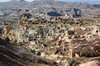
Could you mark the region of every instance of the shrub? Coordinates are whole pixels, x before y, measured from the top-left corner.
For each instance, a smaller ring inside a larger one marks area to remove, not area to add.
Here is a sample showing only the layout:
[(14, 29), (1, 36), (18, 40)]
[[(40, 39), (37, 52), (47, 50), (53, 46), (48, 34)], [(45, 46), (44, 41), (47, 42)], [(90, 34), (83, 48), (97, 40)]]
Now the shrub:
[(69, 66), (76, 66), (76, 65), (80, 63), (73, 59), (68, 59)]
[(9, 37), (6, 37), (5, 39), (6, 41), (10, 41)]
[(34, 55), (36, 52), (35, 50), (31, 50), (31, 51)]

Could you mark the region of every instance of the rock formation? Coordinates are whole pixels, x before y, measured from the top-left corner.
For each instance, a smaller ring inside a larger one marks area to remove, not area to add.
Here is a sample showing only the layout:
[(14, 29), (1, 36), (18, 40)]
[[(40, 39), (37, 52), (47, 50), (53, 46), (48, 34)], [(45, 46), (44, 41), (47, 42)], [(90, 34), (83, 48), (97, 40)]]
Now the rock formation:
[(29, 51), (24, 48), (19, 48), (14, 46), (8, 42), (1, 39), (0, 40), (0, 60), (1, 60), (5, 63), (11, 66), (34, 66), (32, 65), (37, 66), (41, 65), (45, 66), (45, 65), (49, 66), (50, 65), (55, 66), (56, 64), (57, 63), (49, 60), (47, 60), (45, 59), (40, 57), (33, 54)]

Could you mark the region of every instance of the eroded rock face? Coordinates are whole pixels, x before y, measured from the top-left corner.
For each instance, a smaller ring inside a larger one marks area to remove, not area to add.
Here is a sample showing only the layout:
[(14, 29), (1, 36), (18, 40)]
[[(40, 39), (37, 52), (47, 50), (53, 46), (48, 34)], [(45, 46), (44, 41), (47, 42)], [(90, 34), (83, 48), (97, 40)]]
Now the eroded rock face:
[(3, 66), (40, 66), (38, 65), (43, 66), (41, 65), (46, 66), (44, 65), (48, 66), (51, 65), (52, 66), (56, 66), (56, 62), (52, 62), (53, 60), (52, 61), (50, 60), (45, 59), (41, 57), (35, 55), (29, 51), (24, 48), (19, 48), (16, 46), (17, 47), (14, 46), (10, 43), (1, 39), (0, 40), (0, 61), (4, 61), (3, 62), (7, 64), (3, 64), (0, 62), (0, 65)]
[(99, 66), (100, 65), (100, 61), (95, 60), (93, 61), (88, 62), (86, 63), (78, 65), (80, 66)]
[(80, 45), (80, 46), (74, 49), (73, 53), (76, 57), (76, 54), (81, 57), (95, 57), (100, 55), (100, 53), (97, 52), (94, 48), (94, 46), (82, 45)]

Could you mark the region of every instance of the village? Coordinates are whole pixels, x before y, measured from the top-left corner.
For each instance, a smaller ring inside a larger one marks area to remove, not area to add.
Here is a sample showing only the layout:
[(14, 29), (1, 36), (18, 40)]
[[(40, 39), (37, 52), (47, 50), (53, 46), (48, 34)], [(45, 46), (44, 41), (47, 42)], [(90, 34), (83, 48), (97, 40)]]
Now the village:
[[(3, 28), (3, 33), (1, 38), (4, 39), (9, 40), (10, 43), (15, 44), (19, 47), (28, 49), (30, 51), (34, 54), (43, 58), (47, 59), (52, 60), (59, 64), (59, 66), (66, 66), (70, 65), (71, 66), (68, 60), (71, 62), (71, 61), (75, 61), (71, 64), (74, 65), (75, 63), (75, 66), (84, 66), (88, 65), (85, 63), (88, 63), (89, 62), (91, 65), (92, 66), (92, 64), (96, 64), (94, 66), (98, 63), (99, 63), (100, 59), (100, 21), (99, 19), (91, 18), (74, 18), (58, 17), (54, 17), (47, 19), (32, 17), (31, 18), (31, 14), (27, 13), (26, 14), (22, 14), (19, 21), (16, 26), (9, 25)], [(86, 61), (87, 58), (88, 61)], [(81, 61), (79, 60), (82, 59)]]

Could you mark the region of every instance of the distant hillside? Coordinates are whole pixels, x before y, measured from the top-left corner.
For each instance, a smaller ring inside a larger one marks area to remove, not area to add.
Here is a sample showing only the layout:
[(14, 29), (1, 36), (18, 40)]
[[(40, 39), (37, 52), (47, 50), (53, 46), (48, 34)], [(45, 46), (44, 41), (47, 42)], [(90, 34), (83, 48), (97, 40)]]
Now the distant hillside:
[(27, 4), (29, 3), (25, 1), (9, 1), (7, 2), (0, 2), (0, 9), (16, 9), (21, 8)]
[(82, 3), (70, 2), (65, 2), (53, 0), (35, 0), (32, 2), (27, 2), (23, 0), (11, 0), (13, 1), (4, 2), (0, 2), (0, 9), (14, 9), (27, 8), (32, 8), (37, 7), (35, 8), (44, 7), (49, 7), (62, 8), (86, 8), (84, 9), (89, 8), (96, 8), (96, 5), (95, 7), (92, 5), (86, 3)]

